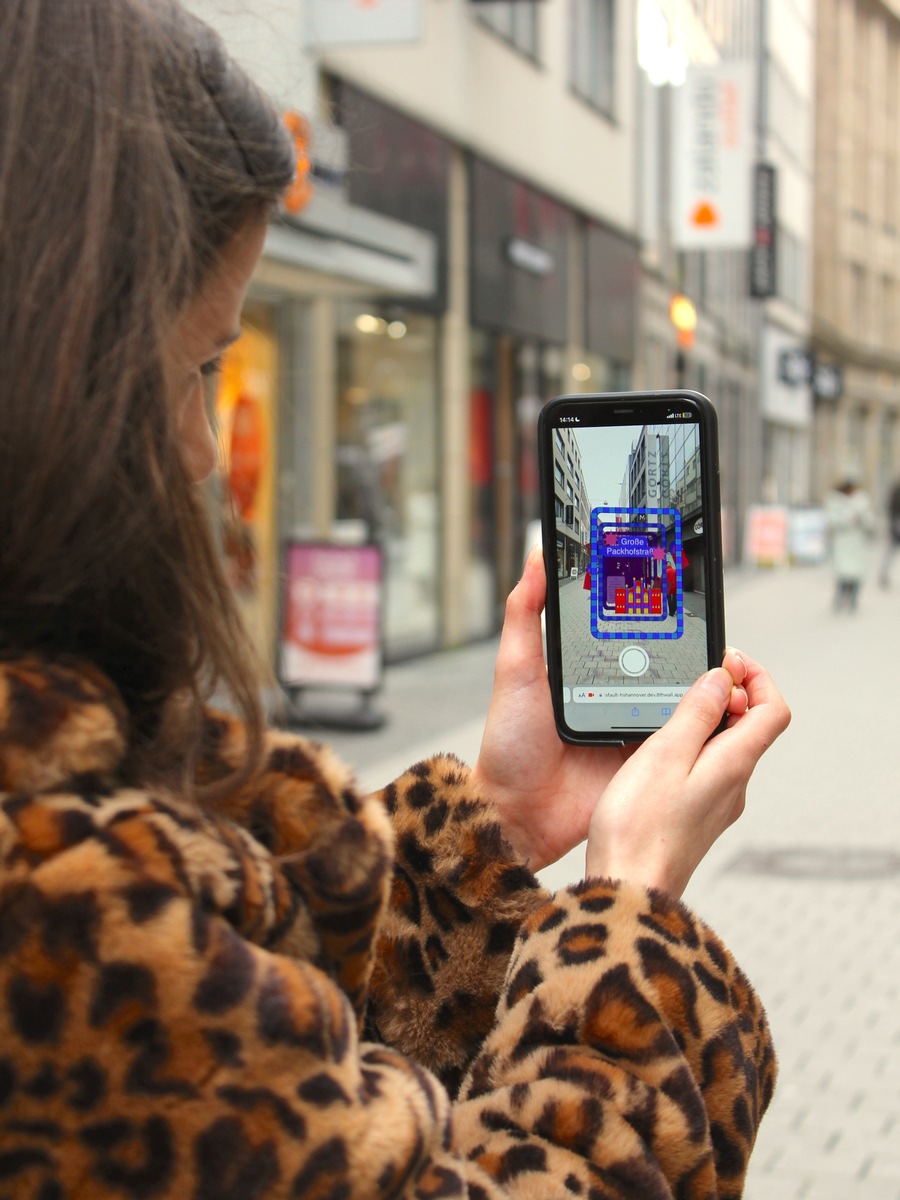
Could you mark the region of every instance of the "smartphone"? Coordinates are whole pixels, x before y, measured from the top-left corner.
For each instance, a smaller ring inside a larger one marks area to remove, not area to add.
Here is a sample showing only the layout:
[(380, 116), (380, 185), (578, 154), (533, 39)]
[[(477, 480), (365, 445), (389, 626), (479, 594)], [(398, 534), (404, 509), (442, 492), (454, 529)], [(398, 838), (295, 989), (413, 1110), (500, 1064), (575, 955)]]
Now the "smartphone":
[(565, 395), (549, 401), (540, 412), (538, 426), (542, 535), (547, 576), (546, 631), (548, 672), (557, 727), (562, 740), (575, 743), (618, 744), (643, 740), (667, 722), (684, 692), (707, 669), (721, 663), (724, 650), (724, 613), (717, 427), (714, 405), (698, 392), (672, 391)]

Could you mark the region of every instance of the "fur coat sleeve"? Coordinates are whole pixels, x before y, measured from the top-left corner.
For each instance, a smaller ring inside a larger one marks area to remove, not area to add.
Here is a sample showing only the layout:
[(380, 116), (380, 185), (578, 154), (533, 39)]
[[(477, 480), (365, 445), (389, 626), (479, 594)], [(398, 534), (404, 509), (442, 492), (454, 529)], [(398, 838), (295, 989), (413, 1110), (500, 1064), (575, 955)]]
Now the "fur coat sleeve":
[[(612, 881), (591, 881), (549, 897), (504, 844), (491, 807), (456, 760), (440, 757), (415, 767), (382, 795), (360, 798), (345, 770), (323, 748), (287, 734), (271, 734), (263, 773), (210, 810), (159, 789), (123, 787), (117, 773), (126, 740), (122, 707), (107, 681), (90, 671), (32, 661), (0, 666), (0, 1197), (34, 1200), (274, 1200), (283, 1196), (340, 1200), (437, 1197), (629, 1200), (739, 1197), (757, 1126), (774, 1087), (774, 1058), (762, 1006), (726, 949), (686, 908), (662, 895)], [(203, 772), (214, 778), (240, 753), (243, 732), (233, 720), (209, 718)]]

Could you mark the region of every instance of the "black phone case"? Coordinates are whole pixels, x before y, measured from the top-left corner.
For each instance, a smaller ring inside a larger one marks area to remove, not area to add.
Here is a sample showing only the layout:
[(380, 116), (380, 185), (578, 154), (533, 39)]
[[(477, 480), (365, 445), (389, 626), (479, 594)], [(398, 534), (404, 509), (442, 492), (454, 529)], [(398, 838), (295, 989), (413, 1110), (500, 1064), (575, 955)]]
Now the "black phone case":
[(546, 637), (548, 675), (557, 730), (561, 739), (572, 744), (601, 745), (618, 745), (646, 740), (654, 731), (637, 731), (624, 737), (621, 732), (575, 731), (566, 726), (563, 708), (559, 596), (556, 578), (556, 522), (554, 496), (551, 417), (562, 407), (572, 408), (609, 402), (610, 406), (644, 403), (650, 401), (667, 402), (684, 399), (699, 411), (701, 431), (702, 512), (708, 564), (706, 603), (708, 668), (720, 665), (725, 650), (724, 594), (717, 419), (715, 409), (707, 396), (685, 388), (645, 392), (581, 393), (558, 396), (545, 404), (538, 417), (538, 450), (543, 552), (547, 580)]

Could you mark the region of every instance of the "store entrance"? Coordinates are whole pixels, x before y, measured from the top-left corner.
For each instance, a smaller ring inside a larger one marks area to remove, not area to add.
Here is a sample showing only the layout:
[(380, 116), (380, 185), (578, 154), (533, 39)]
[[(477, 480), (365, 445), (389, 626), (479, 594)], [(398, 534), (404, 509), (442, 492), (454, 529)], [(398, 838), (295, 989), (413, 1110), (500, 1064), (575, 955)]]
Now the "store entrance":
[(521, 575), (528, 526), (540, 518), (536, 430), (538, 415), (544, 402), (561, 391), (563, 354), (558, 347), (510, 335), (475, 332), (474, 339), (470, 469), (472, 527), (470, 569), (479, 586), (470, 589), (470, 635), (493, 632), (501, 626), (506, 598)]

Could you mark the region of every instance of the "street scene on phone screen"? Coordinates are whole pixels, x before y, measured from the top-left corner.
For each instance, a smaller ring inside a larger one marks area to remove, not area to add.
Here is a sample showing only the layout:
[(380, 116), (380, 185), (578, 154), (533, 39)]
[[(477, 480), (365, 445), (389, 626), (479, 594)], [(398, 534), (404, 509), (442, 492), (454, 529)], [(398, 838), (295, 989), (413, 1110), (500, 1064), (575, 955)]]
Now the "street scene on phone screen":
[[(688, 686), (706, 667), (707, 643), (703, 584), (706, 572), (700, 517), (699, 425), (682, 421), (666, 424), (568, 428), (554, 430), (554, 479), (557, 521), (557, 575), (564, 684), (575, 704), (597, 701), (591, 687), (603, 687), (602, 699), (652, 698), (657, 688)], [(658, 702), (671, 698), (656, 694)]]

